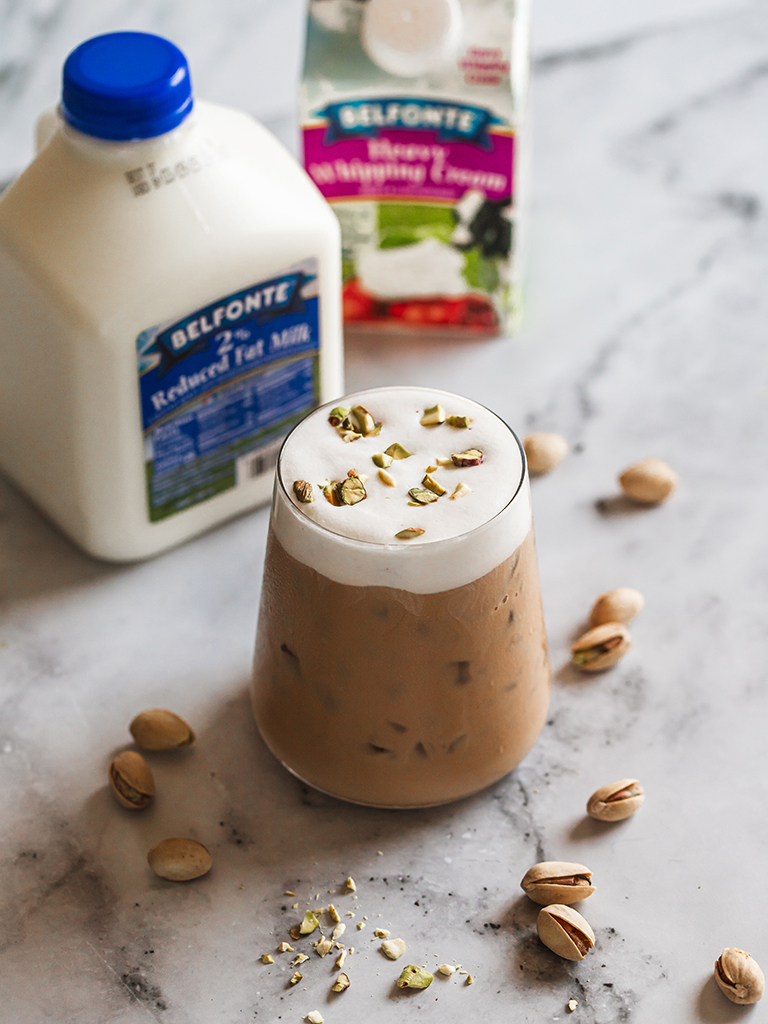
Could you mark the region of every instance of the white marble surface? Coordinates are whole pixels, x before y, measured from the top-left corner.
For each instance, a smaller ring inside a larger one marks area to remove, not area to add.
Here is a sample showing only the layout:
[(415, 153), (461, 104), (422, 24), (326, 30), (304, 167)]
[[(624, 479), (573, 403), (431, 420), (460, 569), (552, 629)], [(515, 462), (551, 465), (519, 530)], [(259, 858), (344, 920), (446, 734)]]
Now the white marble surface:
[[(713, 960), (726, 944), (745, 947), (768, 967), (763, 871), (768, 843), (766, 766), (768, 597), (766, 518), (768, 258), (768, 11), (763, 3), (732, 0), (537, 0), (532, 248), (526, 325), (518, 340), (445, 345), (354, 345), (348, 352), (349, 389), (392, 383), (431, 383), (490, 404), (516, 426), (560, 430), (575, 444), (574, 456), (533, 489), (554, 679), (551, 717), (540, 743), (520, 768), (490, 791), (451, 807), (416, 813), (381, 812), (347, 806), (303, 788), (274, 763), (255, 734), (245, 699), (267, 522), (264, 509), (147, 564), (118, 568), (97, 564), (71, 547), (9, 484), (0, 483), (0, 735), (1, 811), (0, 1021), (16, 1024), (221, 1024), (296, 1021), (316, 1007), (330, 1024), (482, 1020), (523, 1024), (567, 1019), (589, 1024), (765, 1020), (765, 1006), (741, 1010), (724, 1001), (709, 979)], [(301, 22), (299, 2), (227, 0), (221, 4), (63, 0), (0, 3), (0, 178), (25, 160), (33, 114), (54, 101), (61, 58), (82, 37), (111, 28), (148, 28), (171, 34), (190, 52), (199, 94), (258, 111), (289, 136)], [(313, 957), (302, 984), (288, 991), (286, 959), (268, 968), (257, 961), (296, 919), (286, 888), (313, 906), (351, 873), (360, 897), (334, 900), (370, 917), (349, 965), (354, 986), (339, 998), (328, 997), (330, 965)], [(517, 889), (525, 869), (541, 857), (585, 861), (599, 886), (585, 908), (599, 944), (583, 963), (569, 966), (540, 948), (532, 930), (536, 910)], [(117, 808), (105, 786), (108, 759), (127, 743), (127, 722), (141, 707), (173, 706), (198, 728), (197, 746), (178, 756), (151, 756), (159, 791), (155, 806), (138, 815)], [(584, 679), (567, 667), (567, 646), (595, 594), (618, 583), (638, 586), (648, 598), (630, 655), (611, 673)], [(666, 457), (681, 473), (680, 491), (664, 507), (640, 512), (612, 500), (617, 470), (648, 453)], [(398, 967), (382, 959), (369, 935), (378, 923), (408, 941), (407, 961), (432, 964), (456, 958), (477, 977), (473, 987), (438, 978), (428, 992), (404, 995), (392, 989)], [(143, 856), (153, 841), (172, 833), (197, 836), (213, 850), (215, 869), (198, 883), (176, 887), (149, 874)], [(633, 820), (609, 828), (583, 818), (584, 801), (596, 785), (628, 774), (643, 779), (648, 800)]]

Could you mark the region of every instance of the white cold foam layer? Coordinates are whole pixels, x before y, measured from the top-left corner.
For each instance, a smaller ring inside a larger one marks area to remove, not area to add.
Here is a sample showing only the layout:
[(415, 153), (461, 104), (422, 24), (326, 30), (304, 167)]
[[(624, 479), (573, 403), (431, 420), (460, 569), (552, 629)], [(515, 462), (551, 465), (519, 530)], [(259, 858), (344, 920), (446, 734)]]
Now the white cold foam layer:
[(359, 252), (357, 268), (359, 279), (364, 289), (371, 294), (388, 299), (419, 296), (420, 297), (462, 295), (468, 291), (468, 285), (462, 274), (465, 260), (462, 252), (432, 237), (409, 246), (402, 246), (389, 249), (369, 249)]
[[(316, 410), (292, 431), (280, 455), (279, 475), (289, 500), (276, 499), (272, 522), (278, 539), (290, 555), (334, 581), (355, 586), (387, 586), (417, 593), (436, 593), (459, 587), (485, 575), (512, 554), (527, 536), (531, 523), (530, 495), (520, 447), (512, 431), (494, 413), (465, 398), (427, 388), (387, 388), (354, 394)], [(432, 475), (449, 493), (427, 506), (410, 507), (408, 489), (421, 486), (428, 465), (436, 465), (435, 459), (475, 447), (484, 453), (484, 463), (469, 468), (441, 467)], [(349, 406), (362, 404), (382, 426), (381, 434), (345, 443), (328, 421), (328, 412), (336, 405)], [(333, 507), (325, 498), (320, 487), (329, 480), (343, 480), (351, 469), (366, 475), (367, 498), (352, 506)], [(398, 441), (413, 457), (393, 462), (388, 471), (398, 483), (394, 489), (381, 482), (371, 457)], [(473, 421), (467, 430), (448, 426), (424, 427), (419, 422), (425, 409), (439, 403), (448, 414), (469, 415)], [(306, 480), (315, 485), (314, 502), (300, 505), (293, 494), (294, 480)], [(426, 530), (421, 538), (404, 541), (395, 539), (395, 533), (412, 526)], [(452, 501), (449, 496), (461, 481), (473, 489), (471, 494)]]

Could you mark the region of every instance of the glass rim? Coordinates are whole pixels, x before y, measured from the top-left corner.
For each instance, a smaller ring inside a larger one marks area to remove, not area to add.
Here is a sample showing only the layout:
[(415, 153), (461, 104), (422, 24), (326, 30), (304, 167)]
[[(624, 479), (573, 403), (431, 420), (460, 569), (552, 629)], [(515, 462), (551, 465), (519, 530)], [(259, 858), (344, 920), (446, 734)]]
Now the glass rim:
[(281, 470), (282, 456), (288, 441), (305, 420), (326, 408), (332, 407), (341, 401), (361, 395), (367, 395), (391, 391), (428, 391), (441, 396), (460, 399), (466, 397), (431, 387), (391, 385), (348, 393), (318, 406), (300, 420), (287, 434), (280, 447), (275, 468), (275, 494), (280, 491), (292, 513), (321, 535), (326, 535), (363, 549), (383, 549), (408, 551), (457, 541), (483, 530), (505, 513), (520, 495), (527, 476), (527, 459), (523, 445), (517, 434), (502, 417), (482, 403), (472, 399), (467, 400), (484, 409), (501, 422), (513, 436), (521, 455), (521, 468), (520, 477), (512, 495), (502, 508), (477, 526), (460, 534), (434, 540), (403, 543), (362, 540), (358, 538), (352, 538), (332, 530), (301, 512), (296, 506), (283, 480)]

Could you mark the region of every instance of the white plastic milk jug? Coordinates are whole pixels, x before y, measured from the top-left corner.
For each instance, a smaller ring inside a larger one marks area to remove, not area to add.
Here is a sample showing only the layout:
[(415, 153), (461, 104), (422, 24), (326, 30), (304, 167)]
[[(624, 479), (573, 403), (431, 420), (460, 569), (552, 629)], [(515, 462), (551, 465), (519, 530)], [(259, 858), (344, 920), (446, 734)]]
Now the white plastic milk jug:
[(96, 557), (126, 561), (152, 555), (270, 498), (276, 451), (288, 430), (310, 410), (343, 392), (339, 229), (335, 215), (299, 165), (264, 128), (243, 112), (193, 100), (186, 58), (172, 43), (153, 34), (122, 32), (92, 38), (74, 50), (65, 63), (61, 107), (40, 120), (37, 156), (0, 200), (0, 466), (71, 538)]

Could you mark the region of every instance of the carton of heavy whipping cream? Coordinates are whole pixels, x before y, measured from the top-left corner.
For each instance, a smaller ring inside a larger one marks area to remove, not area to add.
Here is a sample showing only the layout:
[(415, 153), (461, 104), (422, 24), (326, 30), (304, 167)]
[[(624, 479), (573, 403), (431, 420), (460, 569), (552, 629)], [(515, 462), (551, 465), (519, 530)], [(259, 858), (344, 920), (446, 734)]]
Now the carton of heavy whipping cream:
[(465, 334), (494, 334), (512, 331), (520, 314), (521, 238), (521, 138), (528, 79), (528, 0), (309, 0), (307, 43), (301, 100), (305, 168), (336, 211), (342, 230), (345, 322), (367, 330), (421, 328)]

